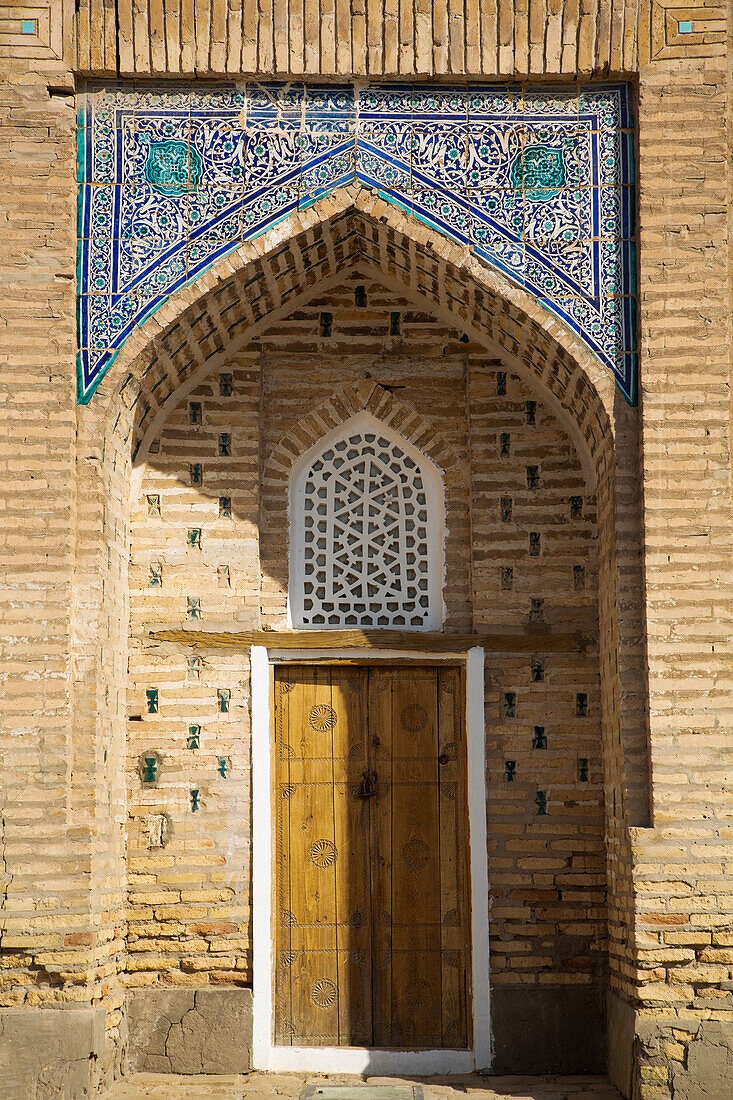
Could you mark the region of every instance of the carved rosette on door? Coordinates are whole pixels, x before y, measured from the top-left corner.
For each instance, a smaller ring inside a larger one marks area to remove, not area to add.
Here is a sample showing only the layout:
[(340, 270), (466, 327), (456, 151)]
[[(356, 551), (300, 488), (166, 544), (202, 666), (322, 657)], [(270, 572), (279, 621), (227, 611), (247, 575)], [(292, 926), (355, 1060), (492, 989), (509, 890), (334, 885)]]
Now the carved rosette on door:
[(465, 758), (460, 668), (449, 666), (358, 667), (290, 664), (278, 667), (275, 680), (276, 950), (275, 1042), (299, 1046), (354, 1046), (467, 1049), (471, 1042), (468, 979), (470, 968)]

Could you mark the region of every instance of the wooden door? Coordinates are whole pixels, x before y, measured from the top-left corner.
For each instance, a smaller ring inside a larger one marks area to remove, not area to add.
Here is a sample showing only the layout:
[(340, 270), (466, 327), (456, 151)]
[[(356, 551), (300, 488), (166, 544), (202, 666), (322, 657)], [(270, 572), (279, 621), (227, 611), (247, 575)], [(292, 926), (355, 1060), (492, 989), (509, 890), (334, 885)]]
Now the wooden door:
[(469, 1047), (468, 975), (470, 970), (465, 763), (462, 676), (458, 667), (409, 665), (383, 667), (285, 665), (275, 674), (276, 992), (275, 1042), (309, 1046), (328, 1045), (425, 1048)]

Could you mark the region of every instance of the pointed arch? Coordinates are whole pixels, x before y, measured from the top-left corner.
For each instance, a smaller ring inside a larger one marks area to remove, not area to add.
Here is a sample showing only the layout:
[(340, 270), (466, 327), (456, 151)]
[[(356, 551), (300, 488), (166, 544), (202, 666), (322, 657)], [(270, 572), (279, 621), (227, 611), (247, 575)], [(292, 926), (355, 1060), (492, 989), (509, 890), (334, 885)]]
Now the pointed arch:
[(587, 474), (594, 482), (611, 461), (616, 418), (634, 416), (621, 408), (613, 377), (563, 323), (529, 294), (472, 253), (359, 185), (340, 189), (237, 249), (190, 285), (182, 288), (131, 334), (111, 369), (101, 382), (91, 406), (80, 406), (80, 417), (96, 424), (113, 445), (130, 445), (133, 460), (166, 417), (170, 401), (179, 399), (210, 370), (217, 357), (233, 350), (338, 281), (343, 273), (356, 267), (463, 330), (539, 390), (574, 439)]

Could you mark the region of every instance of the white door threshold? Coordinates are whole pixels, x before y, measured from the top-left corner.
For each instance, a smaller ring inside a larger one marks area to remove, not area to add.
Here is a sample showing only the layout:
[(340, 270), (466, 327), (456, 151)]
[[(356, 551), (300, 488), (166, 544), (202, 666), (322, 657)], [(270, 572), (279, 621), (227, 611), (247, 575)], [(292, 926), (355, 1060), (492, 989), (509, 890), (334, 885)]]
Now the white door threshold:
[(404, 1076), (412, 1073), (423, 1077), (436, 1074), (464, 1074), (473, 1072), (476, 1063), (473, 1051), (447, 1049), (425, 1050), (403, 1050), (348, 1047), (302, 1047), (274, 1045), (270, 1047), (267, 1067), (270, 1071), (332, 1074), (336, 1073)]

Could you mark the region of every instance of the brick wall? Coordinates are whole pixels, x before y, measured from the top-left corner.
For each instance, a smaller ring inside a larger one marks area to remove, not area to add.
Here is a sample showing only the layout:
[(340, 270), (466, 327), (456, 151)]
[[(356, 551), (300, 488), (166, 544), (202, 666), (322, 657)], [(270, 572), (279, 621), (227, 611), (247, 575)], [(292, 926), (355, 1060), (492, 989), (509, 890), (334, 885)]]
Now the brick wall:
[[(593, 639), (585, 653), (515, 658), (490, 656), (487, 661), (486, 700), (488, 778), (489, 881), (492, 885), (492, 984), (591, 984), (602, 980), (606, 967), (606, 880), (597, 629), (597, 529), (594, 499), (570, 440), (533, 391), (477, 355), (471, 355), (467, 370), (471, 447), (474, 622), (477, 629), (500, 630), (543, 624), (554, 631), (582, 631)], [(538, 466), (538, 488), (528, 488), (527, 467)], [(507, 761), (515, 763), (513, 781), (507, 779)], [(547, 816), (539, 815), (542, 796), (546, 800)]]
[[(71, 661), (75, 614), (72, 574), (77, 501), (74, 482), (75, 448), (75, 408), (72, 384), (74, 355), (75, 116), (72, 95), (50, 95), (45, 82), (54, 72), (27, 73), (27, 65), (7, 65), (0, 87), (0, 173), (5, 199), (0, 217), (0, 343), (3, 455), (2, 596), (3, 645), (0, 756), (1, 824), (0, 899), (1, 1005), (18, 1005), (85, 1000), (90, 936), (90, 876), (89, 841), (95, 768), (70, 775), (72, 703), (78, 684)], [(11, 193), (22, 194), (22, 206), (9, 201)]]

